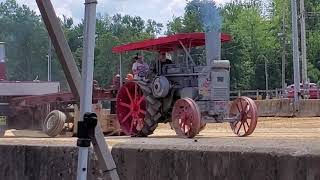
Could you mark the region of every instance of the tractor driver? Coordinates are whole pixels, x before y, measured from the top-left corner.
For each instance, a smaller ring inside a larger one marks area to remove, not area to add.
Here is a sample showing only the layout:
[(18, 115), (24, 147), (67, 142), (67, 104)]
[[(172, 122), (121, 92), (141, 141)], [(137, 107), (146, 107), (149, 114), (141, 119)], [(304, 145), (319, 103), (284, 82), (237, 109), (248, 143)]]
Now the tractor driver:
[[(160, 55), (159, 62), (160, 68), (162, 71), (162, 67), (167, 64), (171, 64), (173, 63), (170, 57), (168, 59), (166, 54), (165, 52), (161, 52)], [(157, 67), (156, 69), (156, 63), (153, 69), (153, 72), (156, 73), (157, 69), (156, 71)]]
[(145, 80), (145, 78), (147, 75), (149, 71), (149, 66), (148, 64), (144, 62), (144, 58), (138, 54), (135, 54), (137, 55), (133, 58), (135, 61), (135, 63), (133, 63), (132, 69), (134, 77), (134, 79), (139, 80)]
[(166, 64), (172, 64), (172, 62), (171, 58), (167, 58), (167, 56), (165, 52), (162, 52), (160, 55), (160, 59), (161, 67)]

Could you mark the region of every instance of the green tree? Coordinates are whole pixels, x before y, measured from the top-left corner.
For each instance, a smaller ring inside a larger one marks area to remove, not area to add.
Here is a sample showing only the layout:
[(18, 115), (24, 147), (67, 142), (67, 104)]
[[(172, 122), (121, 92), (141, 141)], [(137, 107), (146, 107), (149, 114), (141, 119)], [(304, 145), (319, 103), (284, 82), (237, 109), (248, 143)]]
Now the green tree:
[[(112, 48), (118, 45), (150, 38), (153, 38), (161, 32), (163, 25), (155, 21), (150, 19), (145, 22), (141, 17), (127, 15), (123, 16), (119, 14), (112, 16), (98, 14), (97, 18), (96, 37), (95, 60), (95, 65), (94, 78), (104, 86), (110, 85), (113, 76), (119, 73), (120, 68), (119, 55), (112, 52)], [(66, 30), (69, 43), (80, 70), (81, 70), (82, 48), (82, 42), (83, 22)], [(131, 70), (131, 66), (133, 62), (131, 58), (137, 52), (131, 52), (122, 54), (123, 61), (122, 65), (123, 73), (129, 73)], [(146, 53), (146, 58), (150, 59), (154, 58), (153, 54)]]
[(46, 65), (46, 57), (48, 42), (47, 34), (42, 22), (39, 16), (35, 12), (31, 10), (25, 5), (19, 6), (15, 0), (7, 0), (6, 2), (0, 3), (0, 22), (1, 26), (0, 35), (0, 40), (7, 43), (7, 52), (9, 61), (8, 64), (9, 79), (20, 80), (34, 80), (38, 75), (38, 78), (43, 80), (46, 79), (46, 71), (43, 70)]
[(320, 26), (320, 2), (316, 0), (308, 0), (310, 1), (306, 1), (306, 11), (309, 12), (306, 16), (307, 42), (307, 48), (308, 70), (308, 77), (310, 78), (311, 82), (314, 82), (320, 84), (320, 30), (319, 32)]

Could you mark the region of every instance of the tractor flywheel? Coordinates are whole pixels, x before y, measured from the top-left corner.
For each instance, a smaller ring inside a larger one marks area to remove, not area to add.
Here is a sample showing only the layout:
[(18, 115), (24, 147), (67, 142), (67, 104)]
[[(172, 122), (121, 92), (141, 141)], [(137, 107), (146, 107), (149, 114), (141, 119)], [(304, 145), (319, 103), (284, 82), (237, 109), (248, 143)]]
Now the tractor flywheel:
[(258, 116), (257, 113), (257, 108), (255, 102), (251, 99), (247, 97), (240, 97), (233, 101), (233, 102), (230, 109), (230, 116), (232, 117), (239, 118), (239, 120), (234, 122), (230, 123), (231, 128), (236, 135), (242, 137), (248, 136), (253, 133), (256, 127), (257, 123)]

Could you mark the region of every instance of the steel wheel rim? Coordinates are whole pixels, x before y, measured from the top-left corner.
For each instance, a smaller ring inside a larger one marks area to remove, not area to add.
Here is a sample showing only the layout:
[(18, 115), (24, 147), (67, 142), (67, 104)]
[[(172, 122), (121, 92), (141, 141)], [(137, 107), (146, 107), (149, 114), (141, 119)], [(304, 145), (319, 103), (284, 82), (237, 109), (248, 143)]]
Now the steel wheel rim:
[(124, 85), (123, 85), (119, 91), (117, 98), (117, 117), (120, 124), (122, 130), (128, 135), (135, 135), (139, 133), (143, 127), (144, 125), (144, 120), (146, 112), (146, 105), (145, 98), (141, 89), (137, 82), (129, 82)]
[(196, 135), (198, 134), (200, 127), (200, 117), (201, 119), (200, 113), (198, 109), (192, 99), (186, 98), (182, 99), (179, 99), (174, 105), (172, 113), (172, 123), (175, 130), (179, 137), (193, 138)]
[(58, 119), (54, 116), (51, 116), (47, 121), (46, 125), (47, 129), (52, 129), (54, 127), (57, 120)]
[(256, 127), (257, 123), (257, 108), (253, 100), (249, 98), (245, 97), (240, 97), (233, 102), (231, 107), (230, 110), (230, 116), (233, 117), (239, 116), (240, 120), (230, 123), (231, 128), (236, 135), (242, 137), (248, 136), (249, 135), (253, 133)]
[(258, 114), (257, 107), (255, 103), (252, 99), (247, 97), (247, 99), (250, 103), (253, 109), (254, 113), (254, 118), (255, 118), (253, 122), (252, 120), (252, 128), (249, 129), (248, 135), (252, 134), (253, 133), (255, 129), (257, 124)]
[(200, 121), (200, 125), (198, 134), (203, 130), (205, 129), (206, 125), (206, 123), (202, 121), (202, 119), (200, 109), (198, 105), (194, 100), (190, 99), (188, 100), (192, 100), (191, 101), (194, 105), (199, 113), (200, 117), (199, 116)]

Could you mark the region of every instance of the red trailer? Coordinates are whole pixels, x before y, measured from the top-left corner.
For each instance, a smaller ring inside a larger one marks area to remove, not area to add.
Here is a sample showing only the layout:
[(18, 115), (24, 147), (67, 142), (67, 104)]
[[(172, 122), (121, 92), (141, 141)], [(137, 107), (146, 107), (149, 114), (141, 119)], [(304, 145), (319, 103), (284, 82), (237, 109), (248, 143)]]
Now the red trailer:
[[(6, 75), (6, 63), (7, 61), (5, 53), (5, 43), (0, 42), (0, 134), (3, 135), (6, 129), (27, 129), (36, 130), (43, 129), (49, 136), (56, 136), (64, 129), (71, 131), (73, 130), (73, 126), (68, 126), (68, 124), (74, 124), (74, 116), (77, 115), (76, 101), (71, 92), (60, 92), (60, 82), (49, 82), (36, 80), (32, 81), (8, 81)], [(114, 85), (107, 89), (100, 88), (95, 80), (94, 82), (93, 105), (99, 101), (115, 101), (119, 82), (117, 82), (117, 77), (114, 80)], [(102, 108), (96, 108), (98, 115), (105, 117), (108, 114)], [(105, 128), (106, 131), (111, 128)], [(111, 114), (108, 118), (113, 116)]]
[[(59, 93), (54, 93), (39, 95), (19, 97), (12, 98), (9, 100), (10, 110), (10, 117), (11, 123), (15, 129), (41, 129), (50, 136), (54, 137), (60, 134), (63, 130), (68, 131), (74, 132), (74, 122), (77, 111), (77, 103), (72, 93), (68, 92), (57, 92)], [(93, 92), (93, 104), (95, 104), (99, 101), (115, 101), (117, 91), (117, 87), (111, 87), (107, 89), (99, 88), (96, 83)], [(99, 111), (102, 112), (100, 107)]]

